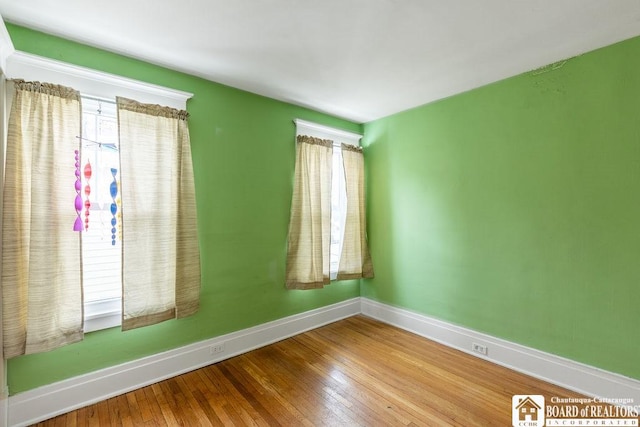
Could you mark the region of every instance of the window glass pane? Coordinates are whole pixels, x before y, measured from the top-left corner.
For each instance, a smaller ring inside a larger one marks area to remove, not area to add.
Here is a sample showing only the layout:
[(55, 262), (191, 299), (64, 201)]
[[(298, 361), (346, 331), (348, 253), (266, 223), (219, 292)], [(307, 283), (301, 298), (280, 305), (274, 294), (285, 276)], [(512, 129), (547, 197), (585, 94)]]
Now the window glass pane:
[[(80, 167), (82, 178), (82, 194), (84, 199), (90, 202), (88, 220), (82, 237), (83, 267), (83, 286), (85, 302), (85, 318), (90, 319), (112, 315), (111, 311), (117, 310), (120, 305), (117, 301), (121, 298), (121, 264), (120, 213), (116, 213), (115, 220), (116, 226), (112, 225), (113, 216), (111, 212), (112, 198), (110, 188), (113, 181), (112, 169), (119, 170), (118, 134), (116, 112), (114, 103), (83, 98), (83, 131), (81, 163)], [(90, 164), (91, 172), (89, 179), (84, 175)], [(83, 221), (87, 220), (85, 204), (82, 214)], [(112, 239), (112, 228), (115, 228), (116, 240)], [(105, 307), (109, 307), (109, 312), (105, 312)], [(115, 304), (104, 304), (115, 301)]]
[(332, 280), (337, 278), (342, 249), (342, 245), (346, 218), (346, 208), (347, 204), (346, 197), (346, 186), (341, 147), (337, 144), (333, 146), (332, 169), (331, 209), (331, 235), (330, 258), (330, 277)]

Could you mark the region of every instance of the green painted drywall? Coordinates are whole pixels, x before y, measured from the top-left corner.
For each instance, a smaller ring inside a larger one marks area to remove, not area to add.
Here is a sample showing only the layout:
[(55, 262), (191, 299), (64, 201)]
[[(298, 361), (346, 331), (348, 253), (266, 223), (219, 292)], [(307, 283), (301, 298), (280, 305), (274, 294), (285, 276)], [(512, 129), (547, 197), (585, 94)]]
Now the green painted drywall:
[(568, 60), (561, 68), (528, 73), (366, 124), (364, 141), (368, 183), (369, 238), (377, 277), (361, 282), (361, 296), (409, 309), (639, 380), (640, 292), (640, 37)]
[(361, 131), (360, 125), (142, 62), (16, 26), (6, 24), (16, 49), (91, 68), (194, 93), (194, 98), (188, 102), (189, 121), (196, 188), (202, 267), (201, 309), (195, 316), (122, 333), (118, 328), (86, 334), (84, 341), (51, 352), (12, 359), (8, 364), (8, 385), (12, 394), (92, 371), (333, 303), (359, 296), (358, 281), (334, 283), (322, 290), (304, 291), (287, 291), (284, 286), (286, 246), (295, 152), (293, 119), (299, 118), (357, 132)]

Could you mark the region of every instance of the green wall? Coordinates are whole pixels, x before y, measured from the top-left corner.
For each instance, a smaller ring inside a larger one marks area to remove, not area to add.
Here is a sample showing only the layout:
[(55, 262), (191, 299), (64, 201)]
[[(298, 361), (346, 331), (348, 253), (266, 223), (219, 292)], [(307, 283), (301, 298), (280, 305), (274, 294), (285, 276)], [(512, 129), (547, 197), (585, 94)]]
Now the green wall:
[(194, 93), (194, 98), (188, 102), (189, 120), (196, 186), (202, 267), (201, 310), (192, 317), (126, 332), (118, 328), (86, 334), (85, 341), (50, 352), (11, 359), (8, 364), (8, 383), (11, 394), (198, 341), (359, 296), (358, 281), (335, 283), (321, 290), (305, 291), (287, 291), (284, 286), (286, 246), (295, 152), (293, 119), (300, 118), (356, 132), (362, 131), (360, 125), (149, 64), (12, 25), (6, 24), (16, 49), (91, 68)]
[(84, 341), (52, 352), (9, 360), (8, 381), (11, 394), (361, 295), (426, 314), (640, 380), (640, 367), (637, 363), (640, 287), (640, 75), (640, 38), (636, 38), (570, 60), (561, 68), (543, 73), (528, 73), (365, 125), (369, 210), (369, 237), (377, 278), (361, 282), (341, 282), (316, 291), (286, 291), (283, 286), (287, 230), (294, 160), (294, 117), (361, 132), (359, 125), (125, 57), (7, 24), (16, 49), (196, 94), (188, 104), (197, 196), (203, 279), (201, 312), (192, 317), (123, 333), (117, 328), (87, 334)]
[(366, 124), (364, 141), (368, 181), (369, 237), (377, 278), (361, 282), (361, 296), (415, 311), (640, 380), (639, 348), (640, 296), (640, 37), (568, 60), (561, 68), (525, 74)]

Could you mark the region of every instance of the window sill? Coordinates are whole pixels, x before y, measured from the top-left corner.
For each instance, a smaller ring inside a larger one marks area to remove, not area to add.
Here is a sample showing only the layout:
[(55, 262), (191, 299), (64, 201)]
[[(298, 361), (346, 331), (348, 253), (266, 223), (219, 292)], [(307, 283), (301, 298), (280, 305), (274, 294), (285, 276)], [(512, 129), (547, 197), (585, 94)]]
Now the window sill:
[(104, 300), (89, 302), (85, 303), (85, 311), (84, 332), (86, 333), (118, 326), (121, 325), (121, 298), (113, 298)]

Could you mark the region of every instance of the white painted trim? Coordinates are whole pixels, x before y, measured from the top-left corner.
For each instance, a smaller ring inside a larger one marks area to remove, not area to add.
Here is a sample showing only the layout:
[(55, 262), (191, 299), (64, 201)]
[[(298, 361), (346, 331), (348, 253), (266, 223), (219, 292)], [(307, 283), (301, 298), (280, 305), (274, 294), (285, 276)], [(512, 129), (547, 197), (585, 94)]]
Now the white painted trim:
[[(307, 331), (360, 313), (486, 360), (586, 395), (596, 397), (632, 398), (636, 406), (640, 401), (640, 381), (602, 370), (557, 356), (497, 338), (424, 315), (377, 302), (364, 298), (355, 298), (350, 300), (302, 313), (165, 352), (72, 378), (8, 397), (8, 426), (26, 426), (157, 382), (226, 359)], [(489, 351), (487, 357), (471, 352), (471, 342), (486, 346)], [(224, 345), (225, 352), (211, 355), (211, 346)], [(529, 394), (531, 390), (522, 390), (522, 394)]]
[(116, 96), (131, 98), (141, 102), (168, 106), (179, 109), (186, 109), (186, 102), (193, 94), (115, 75), (19, 51), (16, 51), (7, 58), (7, 78), (40, 81), (68, 86), (78, 90), (84, 95), (115, 100)]
[(311, 122), (299, 119), (295, 119), (294, 122), (296, 125), (296, 135), (307, 135), (323, 139), (329, 139), (338, 144), (343, 143), (359, 146), (362, 135), (356, 133), (350, 132)]
[[(307, 331), (360, 313), (360, 297), (288, 317), (179, 348), (58, 382), (9, 397), (9, 426), (26, 426), (127, 392), (229, 358)], [(212, 355), (210, 348), (217, 345), (224, 345), (225, 352)]]
[(0, 14), (0, 72), (7, 74), (6, 73), (6, 64), (7, 58), (15, 52), (15, 50), (12, 41), (4, 23), (2, 16)]
[(8, 403), (9, 401), (6, 390), (6, 386), (5, 389), (2, 393), (2, 397), (0, 399), (0, 427), (6, 427), (8, 424)]
[(8, 426), (8, 420), (9, 408), (8, 410), (9, 403), (8, 388), (6, 384), (6, 369), (7, 365), (6, 360), (0, 358), (0, 363), (2, 364), (3, 374), (4, 372), (2, 384), (0, 391), (0, 427), (4, 427)]
[[(633, 398), (635, 406), (640, 404), (640, 381), (626, 377), (508, 341), (404, 309), (394, 307), (361, 297), (362, 314), (406, 330), (448, 346), (528, 375), (592, 397), (604, 397)], [(488, 355), (484, 356), (471, 351), (472, 342), (488, 347)], [(530, 394), (530, 390), (522, 390), (522, 394)]]
[(85, 302), (84, 333), (120, 326), (122, 318), (122, 298), (110, 298), (96, 301)]

